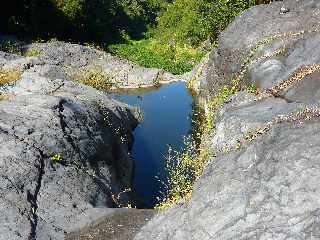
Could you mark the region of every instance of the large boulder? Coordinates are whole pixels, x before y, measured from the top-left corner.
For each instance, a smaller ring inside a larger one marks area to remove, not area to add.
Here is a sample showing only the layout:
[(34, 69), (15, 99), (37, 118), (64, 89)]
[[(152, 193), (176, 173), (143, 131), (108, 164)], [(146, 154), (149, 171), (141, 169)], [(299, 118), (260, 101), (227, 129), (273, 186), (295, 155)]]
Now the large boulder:
[(28, 65), (33, 58), (18, 57), (0, 53), (2, 65), (9, 68), (18, 67), (22, 74), (20, 79), (1, 88), (1, 94), (3, 98), (0, 102), (0, 187), (1, 191), (0, 206), (0, 239), (64, 239), (65, 233), (74, 231), (99, 218), (112, 213), (109, 208), (116, 207), (120, 204), (125, 204), (130, 199), (126, 193), (119, 194), (131, 186), (133, 163), (129, 153), (133, 142), (132, 131), (138, 123), (138, 110), (111, 99), (104, 93), (69, 80), (60, 61), (38, 60)]
[(192, 198), (184, 205), (170, 209), (153, 219), (135, 239), (139, 240), (154, 239), (282, 239), (320, 239), (320, 213), (319, 209), (320, 189), (318, 183), (320, 179), (320, 168), (319, 155), (320, 145), (318, 141), (320, 126), (319, 121), (312, 121), (302, 125), (298, 123), (286, 124), (280, 124), (276, 126), (267, 134), (238, 151), (213, 159), (208, 164), (203, 175), (195, 185)]
[[(319, 62), (319, 51), (318, 47), (319, 39), (319, 27), (320, 15), (318, 14), (320, 7), (319, 1), (305, 0), (286, 0), (284, 1), (276, 1), (271, 4), (255, 6), (241, 13), (222, 33), (219, 38), (219, 47), (213, 50), (210, 56), (211, 61), (211, 65), (207, 80), (207, 84), (212, 92), (218, 91), (221, 86), (230, 84), (230, 78), (235, 78), (243, 69), (247, 73), (244, 80), (255, 84), (259, 87), (267, 88), (277, 84), (286, 78), (301, 66), (317, 63)], [(288, 12), (281, 14), (281, 8), (288, 9)]]
[(206, 164), (202, 176), (196, 181), (191, 198), (158, 214), (135, 236), (136, 240), (159, 239), (181, 240), (214, 239), (320, 239), (320, 201), (320, 187), (317, 183), (320, 179), (320, 144), (318, 140), (320, 136), (320, 95), (319, 74), (320, 54), (319, 50), (320, 38), (318, 25), (319, 21), (320, 2), (311, 0), (295, 1), (287, 0), (253, 7), (241, 13), (219, 37), (219, 47), (211, 52), (205, 88), (199, 91), (214, 95), (223, 85), (230, 85), (230, 78), (238, 78), (244, 84), (254, 84), (260, 89), (258, 95), (243, 91), (234, 94), (221, 109), (216, 111), (215, 127), (204, 142), (213, 155)]

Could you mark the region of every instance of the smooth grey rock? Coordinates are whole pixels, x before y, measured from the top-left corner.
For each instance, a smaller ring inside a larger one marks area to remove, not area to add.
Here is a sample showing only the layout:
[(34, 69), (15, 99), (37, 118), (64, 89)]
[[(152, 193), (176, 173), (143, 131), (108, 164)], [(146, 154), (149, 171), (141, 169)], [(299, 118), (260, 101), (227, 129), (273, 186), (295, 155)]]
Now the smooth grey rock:
[(68, 240), (86, 240), (97, 239), (120, 240), (124, 240), (133, 239), (134, 236), (141, 228), (151, 217), (157, 213), (157, 210), (149, 209), (128, 209), (124, 208), (113, 212), (113, 214), (109, 214), (105, 217), (101, 217), (101, 219), (86, 227), (76, 232), (68, 234), (65, 239)]
[(277, 84), (278, 83), (277, 78), (284, 66), (281, 62), (275, 59), (271, 59), (260, 63), (261, 64), (257, 66), (257, 64), (252, 65), (249, 69), (249, 73), (252, 79), (254, 79), (253, 83), (258, 87), (261, 88), (269, 88)]
[[(252, 141), (243, 141), (239, 150), (232, 148), (222, 154), (217, 154), (218, 149), (235, 146), (238, 139), (242, 139), (247, 132), (271, 122), (274, 118), (296, 112), (307, 107), (319, 107), (319, 72), (315, 72), (281, 91), (275, 96), (257, 96), (243, 91), (231, 96), (225, 105), (218, 110), (214, 129), (206, 136), (214, 136), (210, 139), (205, 139), (208, 150), (213, 152), (216, 157), (211, 157), (205, 165), (204, 172), (195, 183), (191, 199), (165, 210), (157, 215), (135, 236), (134, 240), (146, 240), (150, 239), (161, 240), (168, 239), (172, 240), (253, 239), (320, 239), (320, 188), (318, 183), (320, 179), (320, 144), (318, 140), (320, 136), (320, 121), (319, 117), (308, 120), (278, 123), (273, 125), (270, 130), (260, 135)], [(200, 91), (214, 95), (222, 86), (230, 84), (230, 79), (238, 73), (251, 48), (260, 40), (278, 33), (297, 32), (318, 27), (320, 6), (320, 2), (312, 0), (289, 0), (285, 1), (276, 1), (271, 4), (253, 7), (239, 15), (221, 35), (219, 39), (219, 48), (212, 51), (210, 55), (211, 62), (206, 87)], [(253, 57), (248, 63), (243, 82), (255, 84), (263, 88), (268, 88), (287, 80), (301, 67), (312, 64), (319, 64), (319, 50), (320, 36), (318, 31), (272, 41), (264, 46), (259, 47)], [(279, 14), (282, 6), (291, 10), (285, 14)], [(283, 49), (280, 55), (271, 55), (279, 49)], [(264, 57), (267, 53), (272, 56)]]
[[(309, 0), (299, 0), (297, 1), (288, 0), (284, 1), (276, 1), (271, 4), (255, 6), (241, 13), (222, 33), (219, 38), (219, 48), (212, 51), (210, 58), (214, 63), (210, 70), (207, 78), (208, 86), (213, 93), (220, 89), (223, 85), (230, 84), (230, 79), (239, 73), (241, 67), (249, 55), (250, 51), (259, 41), (278, 34), (289, 33), (297, 33), (301, 31), (319, 30), (320, 15), (318, 14), (320, 7), (319, 1)], [(260, 87), (264, 88), (272, 86), (286, 79), (300, 67), (304, 65), (319, 63), (319, 49), (318, 47), (320, 39), (318, 33), (307, 33), (299, 35), (275, 39), (264, 46), (263, 43), (258, 49), (252, 60), (253, 64), (248, 66), (248, 73), (243, 81), (253, 83)], [(275, 56), (256, 61), (257, 59), (265, 54), (273, 52), (285, 47), (285, 51), (279, 56)], [(283, 6), (291, 10), (288, 13), (281, 15), (278, 10)]]
[(283, 43), (282, 47), (286, 48), (286, 52), (281, 56), (276, 56), (255, 62), (248, 69), (249, 77), (248, 75), (249, 82), (256, 84), (259, 88), (269, 88), (280, 83), (285, 80), (289, 78), (296, 72), (301, 68), (315, 64), (320, 64), (320, 58), (319, 56), (320, 52), (318, 46), (320, 43), (320, 33), (313, 33), (311, 34), (305, 34), (302, 38), (298, 39), (294, 39), (288, 44)]
[(209, 239), (320, 239), (320, 216), (319, 205), (320, 189), (317, 183), (320, 179), (319, 171), (320, 167), (319, 157), (320, 147), (318, 140), (320, 129), (320, 122), (310, 122), (303, 125), (297, 123), (289, 124), (281, 124), (272, 129), (269, 133), (255, 141), (239, 151), (228, 154), (212, 160), (208, 165), (203, 175), (197, 182), (191, 199), (182, 206), (172, 208), (160, 214), (150, 221), (135, 238), (136, 240), (153, 239)]
[(298, 102), (313, 104), (319, 104), (320, 102), (320, 72), (316, 72), (311, 75), (307, 76), (301, 81), (290, 88), (285, 90), (281, 92), (281, 95), (284, 96), (287, 101)]
[(269, 98), (264, 100), (247, 104), (240, 107), (236, 107), (230, 108), (222, 114), (220, 120), (216, 126), (215, 134), (211, 141), (212, 145), (212, 148), (219, 151), (225, 148), (235, 147), (237, 141), (243, 138), (248, 131), (253, 130), (271, 121), (276, 117), (280, 115), (287, 115), (306, 106), (302, 104), (292, 103), (288, 103), (282, 99), (273, 98)]
[[(47, 58), (48, 65), (44, 60), (39, 64), (31, 65), (23, 73), (20, 80), (2, 89), (1, 92), (10, 95), (9, 99), (0, 101), (0, 187), (1, 191), (0, 206), (0, 239), (63, 239), (66, 232), (74, 231), (112, 212), (107, 207), (117, 207), (113, 195), (117, 196), (119, 192), (131, 186), (133, 167), (133, 162), (129, 154), (133, 142), (132, 131), (138, 123), (137, 111), (127, 105), (111, 99), (104, 93), (83, 85), (69, 81), (60, 60), (52, 62)], [(129, 196), (123, 193), (118, 201), (124, 204), (129, 200)], [(6, 66), (10, 65), (16, 58), (7, 58)], [(58, 155), (62, 159), (54, 160), (53, 155)]]

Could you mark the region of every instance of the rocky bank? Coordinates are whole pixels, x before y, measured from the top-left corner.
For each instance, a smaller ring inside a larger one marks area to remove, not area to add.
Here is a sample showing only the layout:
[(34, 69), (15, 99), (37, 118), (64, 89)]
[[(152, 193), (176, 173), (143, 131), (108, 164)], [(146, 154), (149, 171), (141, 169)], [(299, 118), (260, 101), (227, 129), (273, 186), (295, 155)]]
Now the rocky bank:
[[(199, 93), (206, 105), (210, 106), (210, 99), (224, 86), (236, 85), (238, 92), (231, 96), (228, 100), (215, 114), (215, 127), (204, 139), (205, 144), (212, 154), (205, 167), (203, 175), (196, 181), (191, 199), (158, 214), (135, 236), (135, 240), (164, 239), (177, 240), (236, 239), (320, 239), (320, 145), (319, 141), (320, 137), (320, 77), (319, 73), (320, 55), (320, 1), (310, 0), (287, 0), (253, 7), (240, 14), (219, 36), (219, 47), (211, 52), (204, 77), (200, 78)], [(251, 90), (245, 90), (249, 84)]]
[(1, 86), (0, 117), (0, 187), (1, 191), (0, 204), (0, 239), (64, 239), (65, 233), (73, 231), (113, 212), (110, 208), (128, 204), (129, 197), (127, 194), (122, 192), (131, 186), (133, 163), (129, 153), (133, 142), (132, 131), (137, 126), (139, 118), (139, 110), (111, 99), (104, 93), (90, 87), (71, 81), (65, 67), (80, 67), (87, 64), (95, 53), (89, 49), (74, 45), (66, 45), (58, 46), (52, 45), (51, 50), (36, 57), (26, 57), (0, 52), (1, 77), (5, 76), (7, 69), (18, 71), (20, 75), (17, 81)]
[(320, 114), (320, 0), (286, 0), (253, 7), (240, 14), (220, 35), (218, 47), (192, 72), (186, 75), (197, 92), (199, 101), (210, 114), (212, 100), (224, 86), (232, 88), (234, 92), (223, 105), (214, 112), (214, 127), (203, 138), (203, 145), (212, 154), (205, 166), (202, 176), (196, 181), (191, 198), (159, 213), (143, 210), (109, 209), (117, 204), (125, 205), (130, 196), (119, 193), (130, 186), (132, 163), (129, 153), (132, 142), (131, 131), (136, 126), (139, 115), (135, 109), (110, 99), (101, 92), (71, 80), (74, 73), (93, 67), (112, 75), (111, 79), (116, 87), (143, 86), (158, 83), (159, 79), (169, 81), (177, 78), (158, 70), (137, 68), (133, 64), (92, 49), (60, 42), (36, 44), (24, 47), (40, 51), (40, 56), (24, 57), (0, 52), (0, 64), (3, 69), (20, 69), (22, 74), (19, 80), (0, 89), (5, 98), (0, 103), (0, 154), (1, 172), (0, 225), (1, 239), (102, 239), (169, 240), (254, 239), (320, 239), (320, 126), (319, 122)]

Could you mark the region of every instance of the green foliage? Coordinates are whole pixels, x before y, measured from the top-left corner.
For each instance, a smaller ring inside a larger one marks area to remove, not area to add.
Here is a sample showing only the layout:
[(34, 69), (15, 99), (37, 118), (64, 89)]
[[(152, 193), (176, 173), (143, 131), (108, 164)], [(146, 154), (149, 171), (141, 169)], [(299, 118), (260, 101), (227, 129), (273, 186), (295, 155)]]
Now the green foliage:
[(177, 0), (167, 6), (167, 10), (157, 19), (158, 26), (156, 32), (158, 37), (168, 42), (179, 42), (188, 43), (192, 45), (198, 45), (209, 37), (214, 40), (222, 29), (241, 11), (255, 4), (255, 0)]
[(252, 93), (256, 93), (257, 91), (258, 90), (256, 85), (252, 84), (251, 84), (249, 85), (248, 85), (246, 89), (247, 89), (248, 92)]
[(51, 158), (52, 161), (61, 161), (61, 155), (59, 154), (54, 154)]
[(142, 66), (153, 68), (158, 68), (163, 69), (170, 72), (174, 74), (181, 74), (185, 72), (190, 71), (196, 63), (198, 63), (205, 54), (205, 52), (197, 50), (186, 45), (182, 45), (174, 44), (176, 45), (162, 43), (158, 40), (153, 38), (149, 38), (151, 39), (136, 41), (130, 40), (124, 44), (120, 44), (112, 45), (108, 48), (112, 53), (124, 58), (128, 59)]
[(214, 114), (215, 114), (217, 109), (223, 105), (230, 97), (233, 94), (237, 91), (236, 88), (227, 86), (222, 87), (219, 92), (208, 101), (207, 105), (206, 124), (207, 124), (206, 129), (210, 130), (211, 129), (215, 126), (213, 126), (214, 122)]
[(90, 69), (81, 71), (74, 74), (73, 74), (72, 78), (73, 80), (100, 90), (107, 90), (111, 88), (115, 83), (112, 82), (112, 76), (111, 76), (103, 71), (102, 69), (98, 68), (92, 68)]
[(23, 55), (27, 57), (36, 57), (40, 55), (41, 55), (41, 51), (34, 49), (27, 49), (24, 53)]
[(71, 21), (75, 22), (79, 21), (79, 18), (82, 12), (83, 12), (84, 6), (83, 7), (84, 1), (82, 0), (65, 0), (61, 1), (57, 1), (57, 7), (62, 10), (62, 11), (67, 18)]
[(14, 41), (7, 40), (5, 41), (0, 42), (0, 51), (1, 51), (13, 54), (21, 55), (21, 49), (19, 45)]
[(166, 167), (168, 173), (167, 192), (165, 198), (154, 208), (163, 209), (171, 206), (174, 204), (178, 203), (182, 200), (188, 199), (191, 196), (195, 180), (202, 174), (204, 167), (205, 163), (209, 157), (209, 151), (206, 149), (197, 150), (195, 143), (187, 139), (185, 143), (185, 148), (180, 152), (174, 152), (170, 148), (168, 153)]
[(164, 8), (165, 0), (106, 0), (108, 1), (97, 0), (13, 0), (14, 3), (10, 3), (6, 9), (5, 14), (0, 17), (0, 21), (1, 30), (5, 33), (14, 34), (29, 35), (34, 38), (35, 37), (49, 38), (54, 36), (60, 39), (79, 41), (109, 42), (119, 40), (123, 31), (127, 33), (132, 37), (139, 37), (142, 33), (146, 31), (148, 26), (154, 24), (157, 15), (160, 10)]

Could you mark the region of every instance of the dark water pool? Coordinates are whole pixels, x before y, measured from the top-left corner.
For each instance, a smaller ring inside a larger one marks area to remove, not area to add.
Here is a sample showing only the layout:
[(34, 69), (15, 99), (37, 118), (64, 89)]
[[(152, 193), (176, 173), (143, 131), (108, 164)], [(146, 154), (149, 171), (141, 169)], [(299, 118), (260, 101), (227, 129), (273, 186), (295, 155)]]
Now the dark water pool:
[(146, 206), (153, 206), (158, 202), (156, 198), (161, 197), (160, 192), (164, 191), (163, 186), (159, 181), (166, 182), (165, 157), (168, 152), (169, 144), (173, 150), (180, 150), (183, 146), (183, 137), (191, 133), (191, 122), (192, 106), (193, 100), (189, 92), (186, 88), (184, 83), (178, 82), (162, 86), (156, 89), (147, 90), (134, 93), (120, 94), (112, 94), (112, 97), (128, 104), (140, 107), (143, 113), (143, 122), (134, 130), (134, 143), (132, 153), (135, 164), (135, 168), (133, 186), (133, 190), (138, 200)]

